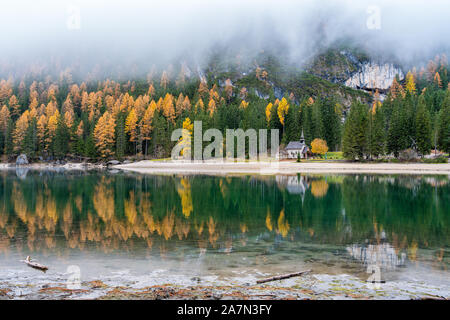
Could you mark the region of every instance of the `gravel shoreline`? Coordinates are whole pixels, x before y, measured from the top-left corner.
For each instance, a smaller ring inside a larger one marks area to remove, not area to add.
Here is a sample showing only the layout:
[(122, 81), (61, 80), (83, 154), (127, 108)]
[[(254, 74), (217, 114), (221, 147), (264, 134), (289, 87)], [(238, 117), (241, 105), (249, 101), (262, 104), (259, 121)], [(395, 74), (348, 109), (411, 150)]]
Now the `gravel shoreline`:
[(207, 282), (200, 282), (195, 285), (180, 285), (170, 284), (156, 285), (136, 288), (132, 283), (112, 284), (98, 280), (83, 282), (79, 288), (69, 289), (64, 282), (44, 284), (23, 283), (14, 285), (10, 283), (0, 282), (0, 300), (18, 299), (23, 300), (62, 300), (66, 299), (85, 300), (244, 300), (343, 300), (347, 299), (356, 300), (383, 300), (387, 299), (414, 300), (430, 299), (437, 300), (446, 300), (450, 298), (448, 289), (436, 287), (417, 282), (388, 282), (372, 288), (363, 280), (347, 275), (322, 275), (311, 275), (258, 285), (253, 283), (241, 284), (214, 284)]
[(200, 163), (144, 160), (139, 162), (112, 166), (113, 168), (131, 171), (148, 174), (211, 174), (215, 175), (238, 174), (285, 174), (310, 173), (364, 173), (387, 174), (435, 174), (450, 175), (450, 164), (400, 163), (362, 163), (340, 162), (319, 162), (315, 163), (277, 162), (206, 162)]

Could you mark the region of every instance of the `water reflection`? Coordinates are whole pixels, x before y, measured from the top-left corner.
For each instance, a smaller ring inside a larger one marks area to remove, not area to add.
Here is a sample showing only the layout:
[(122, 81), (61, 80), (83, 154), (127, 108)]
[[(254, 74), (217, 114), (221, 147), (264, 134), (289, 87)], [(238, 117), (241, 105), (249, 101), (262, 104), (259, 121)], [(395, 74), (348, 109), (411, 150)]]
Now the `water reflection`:
[[(412, 261), (421, 260), (420, 248), (435, 249), (434, 262), (446, 266), (450, 217), (447, 208), (449, 190), (448, 177), (353, 175), (317, 175), (224, 177), (190, 176), (149, 176), (126, 174), (36, 172), (30, 171), (16, 176), (13, 172), (0, 172), (0, 255), (6, 255), (13, 248), (19, 252), (41, 252), (45, 254), (61, 254), (68, 250), (99, 250), (103, 252), (149, 250), (164, 257), (182, 245), (202, 256), (209, 250), (230, 254), (266, 240), (276, 252), (278, 243), (288, 242), (300, 246), (304, 243), (339, 246), (351, 257), (365, 264), (380, 264), (389, 270), (404, 265), (406, 260)], [(180, 254), (191, 254), (188, 250)]]

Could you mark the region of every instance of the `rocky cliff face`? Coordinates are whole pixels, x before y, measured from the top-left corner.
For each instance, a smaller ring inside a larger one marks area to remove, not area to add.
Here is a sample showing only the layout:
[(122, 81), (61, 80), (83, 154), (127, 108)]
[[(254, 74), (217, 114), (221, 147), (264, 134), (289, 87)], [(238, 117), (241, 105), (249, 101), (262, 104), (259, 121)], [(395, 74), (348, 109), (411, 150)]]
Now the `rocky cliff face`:
[(381, 91), (387, 90), (391, 86), (394, 79), (398, 74), (399, 79), (402, 80), (404, 79), (404, 75), (401, 69), (397, 67), (390, 63), (380, 64), (370, 61), (362, 64), (358, 71), (345, 81), (345, 85), (352, 88), (356, 89), (371, 90), (379, 89)]

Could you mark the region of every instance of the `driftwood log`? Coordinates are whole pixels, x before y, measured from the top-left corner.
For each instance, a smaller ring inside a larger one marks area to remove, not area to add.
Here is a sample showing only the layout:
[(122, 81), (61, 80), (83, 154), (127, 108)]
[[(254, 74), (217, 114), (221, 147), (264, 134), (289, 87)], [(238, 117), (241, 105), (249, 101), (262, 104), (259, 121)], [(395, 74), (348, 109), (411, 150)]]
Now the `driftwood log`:
[(303, 271), (295, 273), (287, 274), (264, 279), (259, 280), (255, 283), (259, 284), (273, 281), (286, 279), (298, 276), (311, 272), (311, 270), (305, 270), (307, 271)]
[(27, 264), (28, 266), (42, 271), (45, 272), (48, 270), (48, 267), (47, 267), (36, 262), (35, 261), (34, 263), (30, 257), (31, 256), (27, 256), (25, 260), (20, 260), (23, 262)]

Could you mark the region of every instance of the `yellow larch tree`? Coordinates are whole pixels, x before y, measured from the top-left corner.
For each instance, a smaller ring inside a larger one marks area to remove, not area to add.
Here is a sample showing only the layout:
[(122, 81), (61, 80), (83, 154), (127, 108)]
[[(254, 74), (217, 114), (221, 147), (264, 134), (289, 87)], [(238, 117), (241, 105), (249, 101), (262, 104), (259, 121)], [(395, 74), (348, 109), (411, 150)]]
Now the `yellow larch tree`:
[(10, 112), (7, 106), (5, 105), (4, 104), (0, 111), (0, 131), (5, 132), (7, 128), (9, 119), (10, 119)]
[(94, 130), (95, 145), (101, 156), (101, 157), (106, 158), (110, 157), (114, 155), (115, 131), (115, 120), (113, 116), (107, 111), (99, 118)]
[(217, 85), (216, 87), (215, 83), (209, 92), (209, 96), (211, 100), (212, 99), (216, 102), (218, 102), (220, 98), (220, 96), (217, 90)]
[(409, 71), (406, 77), (406, 88), (407, 92), (408, 92), (413, 95), (416, 94), (416, 86), (414, 77), (412, 73), (410, 72)]
[(69, 110), (64, 113), (64, 121), (66, 125), (69, 129), (72, 128), (72, 127), (74, 123), (74, 118), (75, 116), (73, 110)]
[(26, 135), (26, 131), (27, 131), (30, 120), (29, 112), (27, 109), (19, 118), (16, 123), (16, 125), (15, 129), (13, 133), (13, 137), (14, 151), (18, 153), (21, 149), (22, 144)]
[(138, 124), (137, 126), (138, 119), (136, 113), (134, 109), (131, 109), (131, 110), (128, 115), (125, 122), (125, 132), (129, 134), (130, 136), (130, 141), (132, 142), (136, 142), (138, 138)]
[(37, 122), (37, 133), (38, 143), (40, 147), (43, 151), (47, 151), (46, 139), (47, 119), (44, 113), (39, 118)]
[(147, 155), (148, 143), (149, 140), (151, 140), (151, 136), (152, 130), (153, 129), (152, 124), (154, 113), (156, 109), (156, 105), (153, 100), (152, 103), (148, 106), (140, 123), (140, 131), (142, 138), (143, 141), (145, 141), (145, 155)]
[(200, 98), (195, 105), (195, 112), (203, 111), (204, 109), (204, 103), (202, 99)]
[(437, 71), (434, 77), (434, 83), (440, 88), (442, 88), (442, 83), (440, 75)]
[(47, 133), (45, 141), (46, 148), (48, 151), (51, 144), (52, 144), (53, 140), (55, 137), (59, 119), (60, 118), (60, 114), (58, 110), (56, 109), (52, 115), (48, 118), (47, 127)]
[(244, 109), (244, 110), (248, 107), (249, 103), (244, 100), (242, 100), (239, 107), (242, 109)]
[(273, 106), (273, 104), (272, 103), (268, 103), (267, 107), (266, 105), (265, 114), (267, 123), (269, 123), (271, 119), (271, 113)]
[(12, 95), (9, 100), (9, 107), (11, 111), (12, 115), (18, 117), (20, 114), (21, 113), (20, 106), (19, 102), (16, 96), (14, 95)]
[(199, 95), (203, 98), (205, 98), (209, 91), (208, 87), (205, 81), (200, 81), (199, 87), (198, 89)]
[(287, 114), (289, 109), (289, 105), (286, 99), (286, 98), (283, 97), (281, 101), (279, 103), (277, 110), (277, 112), (280, 122), (283, 126), (284, 128), (285, 122), (285, 117)]
[(180, 154), (185, 156), (186, 152), (187, 152), (191, 150), (191, 140), (193, 129), (193, 124), (188, 116), (183, 122), (183, 130), (184, 128), (182, 135), (179, 140), (182, 147)]
[(183, 108), (184, 96), (181, 92), (176, 100), (175, 108), (176, 112), (177, 117), (178, 116), (184, 111)]
[(188, 96), (185, 96), (183, 103), (183, 110), (190, 111), (191, 107), (191, 104)]
[(163, 103), (163, 107), (162, 105), (163, 110), (163, 114), (166, 118), (169, 121), (173, 123), (175, 122), (175, 110), (173, 101), (173, 97), (171, 94), (167, 93), (164, 98)]
[(212, 117), (216, 109), (216, 103), (214, 99), (210, 99), (209, 103), (208, 104), (208, 111), (211, 117)]
[(405, 96), (405, 92), (403, 88), (398, 82), (394, 77), (394, 79), (390, 89), (391, 97), (391, 99), (395, 99), (399, 97), (403, 97)]

